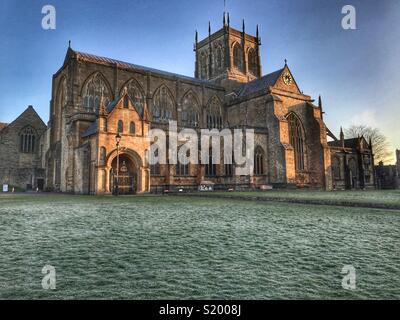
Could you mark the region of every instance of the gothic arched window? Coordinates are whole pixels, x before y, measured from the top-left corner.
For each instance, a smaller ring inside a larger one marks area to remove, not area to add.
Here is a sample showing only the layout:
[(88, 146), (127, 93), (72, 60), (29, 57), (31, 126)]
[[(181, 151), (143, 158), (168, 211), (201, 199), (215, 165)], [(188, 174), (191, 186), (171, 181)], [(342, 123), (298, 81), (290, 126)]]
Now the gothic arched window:
[(358, 168), (356, 160), (353, 158), (351, 158), (348, 163), (350, 177), (356, 179), (357, 177), (357, 171), (358, 173), (357, 166)]
[(257, 175), (263, 175), (264, 173), (264, 153), (263, 149), (259, 146), (255, 149), (254, 158), (254, 174)]
[(153, 98), (153, 119), (157, 121), (163, 122), (167, 122), (173, 119), (173, 115), (174, 105), (172, 97), (167, 87), (164, 85), (160, 88), (159, 88)]
[(289, 126), (289, 136), (291, 145), (294, 149), (295, 161), (295, 165), (296, 171), (300, 171), (305, 169), (305, 165), (304, 142), (304, 133), (302, 125), (298, 117), (294, 113), (290, 113), (287, 118)]
[(352, 188), (356, 188), (358, 184), (358, 169), (357, 160), (356, 162), (355, 158), (351, 158), (348, 163), (348, 168), (350, 183), (350, 187)]
[(231, 163), (226, 163), (229, 161), (225, 161), (224, 168), (225, 166), (225, 176), (230, 177), (234, 176), (233, 175), (234, 167), (233, 169), (234, 158), (233, 151), (232, 153), (232, 158)]
[(219, 46), (217, 46), (215, 52), (215, 66), (217, 69), (221, 69), (223, 66), (223, 59), (222, 48)]
[(257, 58), (255, 50), (251, 48), (248, 53), (248, 69), (251, 74), (256, 75), (257, 75)]
[(102, 146), (100, 149), (100, 164), (103, 165), (105, 164), (106, 160), (106, 148)]
[[(144, 96), (141, 89), (140, 90), (139, 86), (134, 79), (132, 79), (123, 87), (126, 88), (126, 89), (129, 96), (136, 108), (138, 112), (142, 115), (144, 108)], [(124, 89), (120, 91), (120, 97), (122, 94)]]
[(213, 157), (212, 152), (212, 148), (210, 148), (209, 153), (208, 162), (205, 166), (205, 175), (208, 177), (215, 177), (217, 173), (217, 168), (215, 162), (216, 162)]
[(150, 166), (150, 171), (151, 175), (160, 175), (160, 163), (157, 161), (155, 164), (154, 161), (155, 157), (158, 157), (158, 149), (156, 149), (154, 153), (155, 154), (151, 153), (152, 163)]
[(129, 98), (130, 97), (126, 96), (125, 95), (123, 104), (124, 108), (129, 108)]
[(20, 151), (26, 153), (34, 153), (35, 151), (36, 137), (35, 130), (31, 127), (26, 127), (20, 134)]
[(129, 132), (130, 134), (134, 134), (136, 133), (135, 128), (135, 124), (134, 122), (130, 122), (129, 128)]
[(103, 97), (107, 107), (111, 99), (111, 93), (108, 88), (106, 81), (100, 73), (96, 73), (89, 78), (86, 82), (82, 92), (84, 104), (84, 107), (90, 111), (95, 111), (96, 113), (99, 109), (101, 97)]
[[(179, 176), (188, 176), (189, 174), (189, 163), (185, 164), (181, 163), (178, 158), (178, 162), (176, 166), (176, 175)], [(188, 157), (190, 156), (190, 152), (188, 149), (186, 156)]]
[(203, 79), (207, 79), (207, 73), (208, 75), (207, 68), (208, 65), (207, 60), (207, 56), (204, 52), (201, 54), (200, 61), (200, 68), (201, 78)]
[(199, 105), (195, 96), (194, 93), (190, 92), (186, 94), (182, 100), (182, 122), (184, 126), (195, 127), (199, 127), (199, 120), (200, 114), (199, 109), (200, 111)]
[(208, 63), (209, 63), (208, 59), (209, 55), (204, 52), (202, 52), (200, 56), (200, 78), (204, 79), (208, 79)]
[(334, 179), (339, 180), (341, 179), (340, 163), (340, 159), (339, 158), (335, 156), (332, 160), (332, 171)]
[(123, 133), (123, 121), (121, 120), (118, 121), (117, 129), (118, 133)]
[(240, 71), (243, 72), (243, 51), (241, 45), (240, 45), (237, 43), (236, 43), (233, 48), (234, 67)]
[(207, 128), (211, 129), (216, 128), (222, 128), (223, 124), (222, 115), (222, 108), (218, 98), (214, 97), (213, 97), (207, 109), (206, 118)]

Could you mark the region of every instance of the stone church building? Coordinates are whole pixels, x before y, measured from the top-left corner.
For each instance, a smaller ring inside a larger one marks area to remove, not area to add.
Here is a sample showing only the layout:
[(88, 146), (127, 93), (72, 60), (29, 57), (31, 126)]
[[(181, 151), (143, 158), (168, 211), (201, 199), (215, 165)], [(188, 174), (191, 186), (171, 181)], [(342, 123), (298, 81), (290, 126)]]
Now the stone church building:
[(47, 145), (45, 139), (47, 127), (33, 108), (30, 105), (21, 115), (10, 124), (0, 123), (0, 185), (7, 184), (22, 189), (44, 189), (46, 176), (45, 173), (44, 153)]
[[(260, 39), (257, 28), (255, 36), (246, 33), (244, 23), (241, 31), (232, 28), (224, 15), (223, 28), (213, 33), (209, 26), (209, 36), (199, 41), (196, 31), (195, 47), (195, 70), (193, 78), (81, 52), (68, 48), (63, 65), (53, 76), (48, 129), (30, 107), (20, 118), (0, 130), (1, 153), (0, 164), (1, 171), (0, 182), (42, 188), (55, 191), (90, 194), (111, 194), (115, 188), (117, 173), (120, 193), (127, 194), (183, 189), (197, 190), (200, 185), (211, 184), (217, 189), (240, 189), (272, 187), (333, 188), (366, 188), (374, 186), (373, 157), (371, 147), (365, 140), (351, 141), (335, 138), (324, 125), (321, 98), (316, 105), (313, 99), (301, 91), (287, 63), (281, 69), (263, 76), (260, 60)], [(170, 119), (177, 121), (178, 129), (191, 128), (199, 131), (204, 128), (255, 129), (254, 173), (247, 176), (235, 176), (235, 164), (214, 164), (211, 156), (208, 163), (183, 165), (162, 164), (149, 165), (149, 142), (146, 136), (150, 129), (157, 128), (167, 131)], [(22, 169), (28, 161), (30, 169), (30, 178), (22, 181), (15, 169), (2, 169), (12, 165)], [(22, 137), (30, 134), (36, 138), (26, 146)], [(117, 165), (116, 133), (121, 135), (118, 152), (120, 161)], [(15, 149), (12, 153), (6, 148), (11, 143)], [(328, 135), (333, 138), (328, 144)]]

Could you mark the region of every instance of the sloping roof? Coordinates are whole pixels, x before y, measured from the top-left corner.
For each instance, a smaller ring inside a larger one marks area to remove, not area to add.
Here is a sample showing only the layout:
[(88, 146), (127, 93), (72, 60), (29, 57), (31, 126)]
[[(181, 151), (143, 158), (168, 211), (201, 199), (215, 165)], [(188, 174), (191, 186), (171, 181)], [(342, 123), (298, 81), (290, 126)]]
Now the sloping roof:
[(82, 137), (87, 137), (92, 135), (96, 133), (97, 133), (97, 121), (94, 121), (82, 135)]
[[(136, 111), (142, 119), (144, 116), (144, 108), (135, 104), (129, 96), (128, 94), (128, 96), (129, 98)], [(122, 100), (122, 97), (120, 97), (120, 98), (110, 102), (107, 107), (107, 112), (110, 113), (112, 112), (115, 107), (118, 103), (121, 98)]]
[[(357, 148), (358, 138), (351, 138), (349, 139), (344, 139), (344, 146), (347, 148)], [(342, 145), (341, 141), (340, 140), (336, 140), (334, 141), (329, 141), (328, 144), (330, 146), (337, 147), (341, 147)]]
[(266, 75), (258, 79), (256, 79), (243, 85), (236, 90), (235, 91), (238, 97), (244, 97), (259, 92), (268, 88), (269, 87), (274, 85), (277, 81), (282, 73), (284, 69), (284, 68), (281, 69), (276, 71), (272, 73)]
[(34, 109), (32, 105), (29, 105), (16, 119), (9, 124), (10, 125), (11, 125), (17, 122), (27, 114), (29, 113), (33, 115), (39, 119), (41, 123), (43, 128), (47, 128), (47, 126), (42, 119), (38, 114), (35, 109)]
[(337, 138), (328, 127), (325, 127), (327, 132), (327, 135), (333, 139), (335, 140), (333, 141), (331, 142), (333, 142), (339, 139), (337, 139)]
[(111, 113), (111, 112), (115, 107), (117, 104), (119, 100), (120, 99), (112, 101), (108, 104), (107, 108), (107, 112), (110, 113)]
[(214, 84), (210, 81), (196, 78), (178, 74), (161, 70), (143, 66), (130, 63), (126, 62), (105, 57), (103, 57), (70, 49), (76, 54), (77, 58), (91, 62), (95, 63), (112, 65), (116, 65), (121, 68), (124, 68), (134, 70), (139, 70), (156, 74), (170, 77), (174, 77), (189, 81), (216, 87), (216, 88), (220, 88), (220, 86)]

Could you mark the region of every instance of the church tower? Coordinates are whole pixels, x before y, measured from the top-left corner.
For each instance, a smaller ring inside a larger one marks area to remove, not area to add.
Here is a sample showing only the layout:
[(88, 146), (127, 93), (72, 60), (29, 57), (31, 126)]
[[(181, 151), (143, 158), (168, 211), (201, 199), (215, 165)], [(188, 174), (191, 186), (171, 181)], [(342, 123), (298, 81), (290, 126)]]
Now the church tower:
[(256, 37), (246, 33), (244, 19), (242, 23), (242, 30), (240, 31), (230, 27), (230, 20), (229, 13), (223, 15), (223, 24), (222, 28), (211, 34), (211, 25), (209, 22), (208, 37), (198, 42), (198, 34), (196, 30), (194, 51), (196, 55), (195, 70), (195, 77), (201, 79), (212, 81), (229, 89), (233, 89), (239, 85), (261, 77), (262, 73), (259, 48), (261, 44), (261, 40), (259, 36), (258, 25), (256, 31)]

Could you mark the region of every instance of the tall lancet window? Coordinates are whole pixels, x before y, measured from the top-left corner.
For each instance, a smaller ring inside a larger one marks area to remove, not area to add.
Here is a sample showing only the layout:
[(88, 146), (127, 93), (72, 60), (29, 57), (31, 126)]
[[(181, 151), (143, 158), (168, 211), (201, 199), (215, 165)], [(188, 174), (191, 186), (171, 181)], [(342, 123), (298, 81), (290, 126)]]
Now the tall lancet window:
[(215, 66), (217, 69), (218, 70), (222, 68), (223, 66), (223, 61), (222, 48), (219, 46), (217, 46), (215, 52)]
[(257, 75), (257, 56), (255, 50), (251, 48), (248, 52), (248, 69), (251, 74), (256, 75)]
[(135, 79), (131, 79), (121, 90), (120, 95), (121, 97), (126, 87), (126, 90), (128, 94), (136, 109), (139, 113), (142, 116), (144, 108), (144, 95), (139, 85)]
[(134, 122), (130, 122), (129, 129), (129, 133), (132, 134), (136, 134), (135, 125), (135, 123)]
[(254, 156), (254, 174), (257, 175), (264, 175), (264, 153), (263, 149), (259, 146), (258, 146), (255, 151)]
[(119, 133), (123, 133), (123, 121), (121, 120), (119, 120), (117, 124), (117, 132)]
[(198, 101), (193, 92), (188, 92), (184, 97), (182, 100), (182, 124), (187, 127), (199, 127), (200, 111), (200, 109)]
[(208, 57), (206, 53), (202, 52), (200, 56), (200, 77), (203, 79), (207, 79), (208, 75)]
[(243, 72), (243, 52), (242, 48), (240, 44), (236, 43), (233, 48), (234, 67), (241, 72)]
[(163, 122), (167, 122), (173, 119), (174, 102), (170, 93), (167, 87), (163, 84), (157, 91), (153, 98), (153, 103), (152, 116), (155, 121)]
[(221, 129), (223, 126), (222, 108), (219, 99), (215, 97), (213, 97), (207, 108), (206, 113), (206, 120), (207, 128), (212, 129), (216, 128)]
[(31, 127), (25, 127), (20, 134), (20, 151), (24, 153), (35, 153), (36, 135), (34, 129)]
[(295, 159), (295, 165), (296, 171), (300, 171), (305, 170), (305, 157), (304, 148), (305, 150), (304, 141), (304, 133), (302, 125), (298, 117), (294, 113), (290, 113), (287, 118), (289, 126), (289, 135), (291, 144), (294, 149)]
[(205, 164), (205, 176), (210, 177), (215, 177), (217, 174), (216, 158), (215, 160), (212, 153), (212, 148), (209, 149), (208, 163)]
[(111, 99), (111, 94), (105, 79), (103, 77), (100, 73), (96, 73), (87, 80), (83, 89), (83, 100), (85, 109), (89, 111), (93, 111), (98, 112), (100, 104), (101, 98), (103, 97), (107, 107)]
[(333, 176), (335, 180), (340, 180), (341, 178), (340, 164), (340, 160), (339, 158), (335, 156), (332, 160), (332, 168)]

